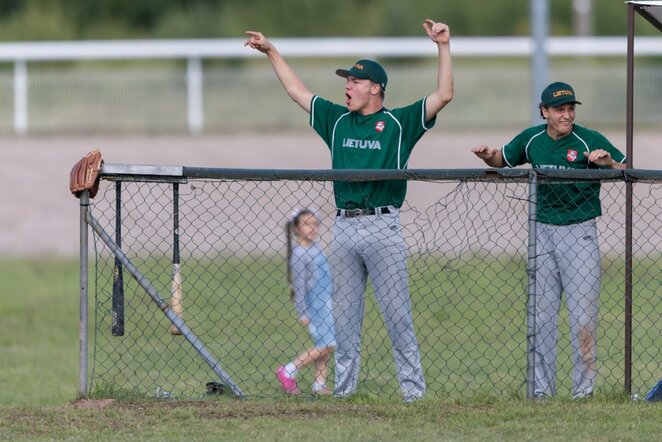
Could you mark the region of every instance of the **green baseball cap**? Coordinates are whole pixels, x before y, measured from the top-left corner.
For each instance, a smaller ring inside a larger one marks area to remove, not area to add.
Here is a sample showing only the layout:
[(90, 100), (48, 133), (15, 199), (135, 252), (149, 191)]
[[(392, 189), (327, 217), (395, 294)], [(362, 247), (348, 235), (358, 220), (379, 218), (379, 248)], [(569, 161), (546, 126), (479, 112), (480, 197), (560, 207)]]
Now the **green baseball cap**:
[(356, 62), (350, 69), (337, 69), (336, 74), (346, 79), (349, 75), (362, 79), (368, 79), (379, 85), (385, 91), (388, 79), (386, 72), (380, 64), (373, 60), (361, 59)]
[(553, 107), (557, 107), (568, 103), (583, 104), (576, 99), (574, 89), (569, 84), (561, 82), (554, 82), (547, 86), (543, 91), (541, 95), (541, 102), (540, 107), (546, 106)]

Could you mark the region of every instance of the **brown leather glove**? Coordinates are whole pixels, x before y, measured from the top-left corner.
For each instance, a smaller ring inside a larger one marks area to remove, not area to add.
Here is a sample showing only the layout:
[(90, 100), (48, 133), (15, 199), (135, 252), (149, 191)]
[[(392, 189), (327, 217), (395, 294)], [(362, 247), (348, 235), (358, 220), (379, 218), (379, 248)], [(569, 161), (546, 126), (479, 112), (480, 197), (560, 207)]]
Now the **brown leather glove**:
[(79, 199), (83, 190), (89, 190), (89, 197), (94, 198), (97, 193), (100, 179), (99, 175), (103, 161), (101, 152), (97, 149), (89, 153), (74, 165), (70, 173), (70, 191)]

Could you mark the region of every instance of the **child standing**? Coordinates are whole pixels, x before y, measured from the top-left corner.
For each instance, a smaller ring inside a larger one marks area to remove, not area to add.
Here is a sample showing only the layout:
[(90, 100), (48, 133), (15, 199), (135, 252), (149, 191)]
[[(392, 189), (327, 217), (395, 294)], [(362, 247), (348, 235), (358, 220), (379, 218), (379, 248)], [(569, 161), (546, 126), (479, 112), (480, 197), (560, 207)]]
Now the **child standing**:
[[(333, 391), (326, 386), (329, 360), (335, 348), (335, 332), (332, 311), (332, 283), (330, 271), (325, 255), (317, 243), (319, 222), (312, 209), (299, 209), (294, 211), (286, 226), (288, 258), (288, 280), (291, 290), (291, 296), (298, 314), (300, 323), (307, 328), (314, 342), (314, 346), (298, 355), (295, 359), (283, 366), (278, 367), (276, 374), (285, 392), (291, 394), (300, 394), (296, 379), (299, 369), (314, 363), (315, 367), (315, 378), (312, 388), (313, 394), (329, 394)], [(296, 243), (292, 247), (292, 237)]]

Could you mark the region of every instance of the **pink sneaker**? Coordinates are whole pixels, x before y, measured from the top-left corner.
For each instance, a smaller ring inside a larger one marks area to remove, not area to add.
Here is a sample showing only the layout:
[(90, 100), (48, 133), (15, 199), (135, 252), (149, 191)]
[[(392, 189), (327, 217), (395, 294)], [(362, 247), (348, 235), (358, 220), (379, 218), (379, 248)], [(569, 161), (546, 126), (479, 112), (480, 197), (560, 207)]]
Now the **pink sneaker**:
[(296, 395), (302, 394), (300, 390), (295, 379), (287, 375), (284, 369), (284, 365), (277, 368), (276, 373), (277, 378), (280, 382), (284, 391), (289, 394)]

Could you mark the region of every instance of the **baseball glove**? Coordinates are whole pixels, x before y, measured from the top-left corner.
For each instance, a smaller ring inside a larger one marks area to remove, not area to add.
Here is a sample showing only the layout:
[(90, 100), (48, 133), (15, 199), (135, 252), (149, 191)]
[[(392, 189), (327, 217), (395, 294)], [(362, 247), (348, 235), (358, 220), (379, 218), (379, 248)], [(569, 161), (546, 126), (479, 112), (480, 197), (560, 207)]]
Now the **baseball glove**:
[(99, 174), (103, 161), (101, 152), (97, 149), (89, 153), (75, 164), (70, 173), (70, 190), (78, 199), (84, 190), (89, 190), (89, 198), (94, 198), (97, 193), (99, 184)]

